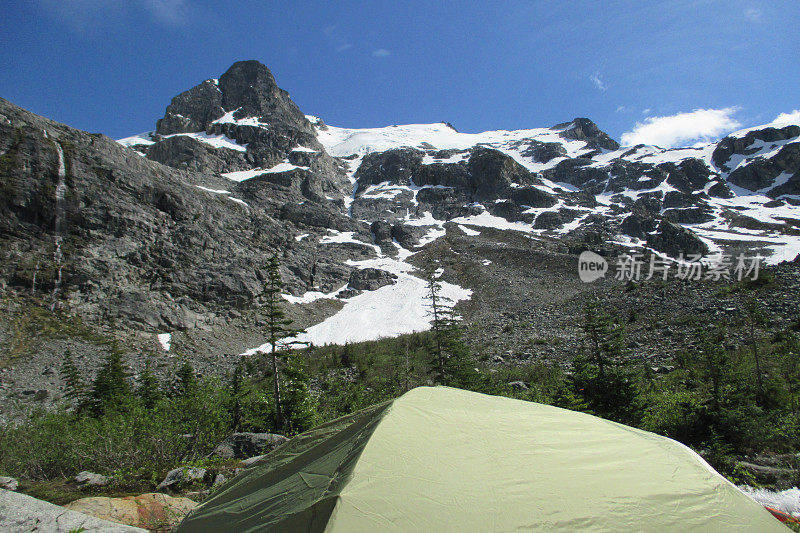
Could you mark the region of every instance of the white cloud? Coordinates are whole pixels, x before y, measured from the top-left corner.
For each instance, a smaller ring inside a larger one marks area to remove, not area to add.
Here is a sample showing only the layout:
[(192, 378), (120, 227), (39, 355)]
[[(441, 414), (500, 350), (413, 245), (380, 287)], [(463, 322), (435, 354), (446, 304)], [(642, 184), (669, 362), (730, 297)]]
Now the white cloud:
[(719, 109), (699, 109), (669, 116), (655, 117), (648, 117), (642, 122), (637, 122), (631, 131), (623, 133), (621, 137), (622, 145), (627, 146), (642, 144), (648, 144), (668, 148), (691, 145), (701, 142), (711, 141), (726, 133), (742, 126), (733, 116), (739, 110), (738, 106)]
[(744, 12), (745, 17), (752, 22), (757, 23), (761, 22), (762, 16), (763, 14), (761, 10), (756, 8), (747, 8)]
[(590, 81), (601, 91), (605, 92), (608, 88), (602, 79), (601, 75), (598, 71), (589, 76)]
[(73, 0), (69, 1), (59, 0), (40, 0), (41, 5), (48, 10), (56, 17), (80, 32), (89, 32), (99, 27), (126, 21), (136, 10), (146, 12), (156, 23), (166, 25), (180, 25), (185, 24), (190, 13), (190, 0)]
[(795, 110), (789, 113), (782, 113), (777, 116), (770, 124), (772, 126), (781, 127), (793, 124), (800, 124), (800, 110)]
[(180, 25), (185, 23), (188, 15), (189, 6), (187, 0), (142, 0), (143, 6), (153, 17), (156, 21), (164, 24), (175, 25)]
[(327, 38), (337, 53), (339, 53), (349, 49), (353, 46), (348, 39), (342, 36), (335, 25), (329, 25), (323, 29), (323, 33)]
[(389, 50), (382, 48), (378, 48), (380, 49), (373, 50), (372, 55), (373, 57), (384, 58), (382, 57), (387, 57), (391, 55), (391, 53)]

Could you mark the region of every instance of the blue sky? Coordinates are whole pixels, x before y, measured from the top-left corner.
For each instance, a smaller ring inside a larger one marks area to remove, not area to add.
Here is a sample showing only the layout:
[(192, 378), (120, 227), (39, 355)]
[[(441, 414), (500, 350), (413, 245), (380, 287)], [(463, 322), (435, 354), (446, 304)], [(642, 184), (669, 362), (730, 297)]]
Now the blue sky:
[(800, 3), (796, 0), (555, 1), (403, 2), (230, 2), (187, 0), (37, 0), (5, 4), (0, 42), (0, 96), (35, 112), (79, 128), (118, 137), (152, 129), (173, 96), (207, 78), (219, 76), (235, 60), (256, 59), (265, 63), (303, 111), (336, 126), (371, 127), (394, 124), (448, 121), (465, 132), (549, 126), (581, 115), (590, 118), (613, 137), (631, 142), (655, 139), (662, 145), (687, 144), (737, 128), (771, 122), (778, 115), (800, 109), (800, 45), (796, 35), (800, 22)]

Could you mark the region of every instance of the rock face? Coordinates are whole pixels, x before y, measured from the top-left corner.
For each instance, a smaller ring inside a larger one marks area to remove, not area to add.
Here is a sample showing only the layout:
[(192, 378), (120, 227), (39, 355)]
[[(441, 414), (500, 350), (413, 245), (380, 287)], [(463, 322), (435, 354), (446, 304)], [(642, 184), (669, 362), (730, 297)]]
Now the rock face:
[(212, 455), (228, 459), (244, 459), (265, 454), (288, 440), (285, 436), (267, 433), (255, 433), (241, 432), (233, 434), (222, 442), (213, 450)]
[(584, 141), (592, 148), (603, 148), (609, 150), (615, 150), (619, 149), (619, 144), (598, 128), (597, 125), (590, 120), (585, 118), (576, 118), (571, 123), (559, 124), (552, 129), (564, 129), (560, 134), (563, 138)]
[(0, 489), (0, 530), (7, 533), (27, 533), (37, 531), (52, 533), (74, 533), (78, 531), (85, 533), (147, 533), (147, 529), (127, 525), (80, 512), (67, 508), (58, 506), (29, 496)]
[(19, 485), (17, 479), (10, 477), (2, 476), (4, 477), (0, 477), (0, 489), (4, 489), (10, 491), (16, 491)]
[(177, 133), (204, 131), (215, 121), (221, 118), (229, 111), (233, 113), (233, 118), (256, 117), (259, 122), (303, 130), (312, 135), (311, 125), (302, 113), (291, 100), (287, 92), (279, 88), (267, 67), (256, 61), (241, 61), (235, 63), (217, 80), (208, 80), (195, 87), (176, 96), (166, 110), (165, 117), (158, 121), (156, 129), (157, 134), (166, 135)]
[(148, 530), (169, 531), (174, 527), (192, 510), (199, 504), (187, 498), (170, 496), (158, 493), (147, 493), (137, 496), (132, 496), (121, 498), (93, 497), (80, 499), (67, 504), (64, 508), (103, 520), (134, 526), (130, 531), (144, 531), (137, 528), (144, 528)]

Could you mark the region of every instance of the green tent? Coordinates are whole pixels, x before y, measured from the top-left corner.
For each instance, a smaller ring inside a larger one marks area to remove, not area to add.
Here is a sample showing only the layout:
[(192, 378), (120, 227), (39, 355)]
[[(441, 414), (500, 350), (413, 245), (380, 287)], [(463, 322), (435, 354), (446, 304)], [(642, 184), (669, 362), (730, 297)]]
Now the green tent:
[(539, 404), (442, 387), (420, 387), (392, 400), (331, 422), (292, 439), (236, 477), (194, 511), (180, 525), (177, 532), (391, 532), (608, 531), (786, 531), (785, 526), (723, 478), (691, 450), (676, 441), (582, 413)]

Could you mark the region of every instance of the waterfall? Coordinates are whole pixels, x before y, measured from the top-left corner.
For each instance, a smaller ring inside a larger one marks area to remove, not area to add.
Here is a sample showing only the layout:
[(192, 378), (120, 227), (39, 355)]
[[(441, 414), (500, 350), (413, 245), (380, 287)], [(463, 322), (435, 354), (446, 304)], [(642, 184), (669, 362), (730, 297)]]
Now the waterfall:
[(58, 156), (58, 168), (57, 173), (58, 179), (55, 191), (55, 210), (54, 253), (53, 258), (56, 271), (52, 296), (52, 304), (51, 309), (55, 311), (58, 301), (58, 294), (61, 288), (63, 259), (62, 248), (62, 227), (64, 215), (64, 201), (66, 190), (66, 182), (65, 184), (66, 171), (63, 150), (61, 145), (55, 141), (55, 145)]

